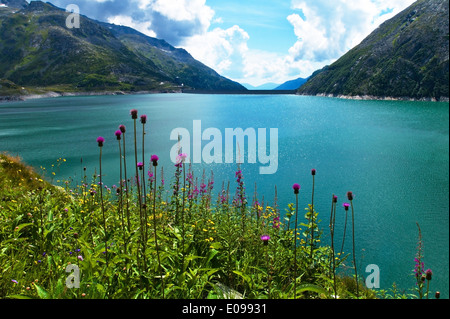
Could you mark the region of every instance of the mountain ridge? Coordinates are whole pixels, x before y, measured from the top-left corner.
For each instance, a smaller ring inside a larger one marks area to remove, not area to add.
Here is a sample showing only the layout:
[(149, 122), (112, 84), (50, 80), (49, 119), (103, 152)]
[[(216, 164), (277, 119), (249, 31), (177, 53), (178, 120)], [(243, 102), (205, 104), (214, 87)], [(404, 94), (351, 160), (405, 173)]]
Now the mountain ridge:
[(386, 21), (360, 43), (335, 62), (313, 73), (309, 80), (298, 90), (298, 94), (356, 98), (385, 99), (439, 100), (448, 101), (449, 91), (448, 83), (449, 79), (449, 65), (448, 0), (419, 0), (392, 18)]
[(300, 78), (302, 77), (295, 79), (287, 81), (284, 83), (275, 88), (274, 90), (296, 90), (300, 88), (303, 84), (307, 82), (308, 78)]

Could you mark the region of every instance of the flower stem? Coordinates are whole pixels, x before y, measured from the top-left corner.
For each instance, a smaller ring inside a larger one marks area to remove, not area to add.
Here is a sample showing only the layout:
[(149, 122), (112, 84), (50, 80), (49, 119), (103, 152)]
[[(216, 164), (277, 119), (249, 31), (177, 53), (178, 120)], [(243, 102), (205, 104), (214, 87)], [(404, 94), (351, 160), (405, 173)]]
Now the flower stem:
[(123, 132), (123, 154), (124, 174), (124, 185), (126, 193), (126, 202), (127, 220), (128, 232), (132, 231), (131, 230), (131, 226), (129, 210), (129, 194), (128, 185), (127, 174), (126, 155), (126, 149), (125, 136), (125, 132)]
[(118, 140), (119, 152), (119, 156), (120, 176), (120, 181), (119, 185), (120, 189), (119, 196), (119, 214), (121, 218), (122, 228), (124, 243), (124, 251), (126, 251), (126, 242), (125, 227), (123, 209), (123, 184), (122, 173), (123, 169), (122, 164), (122, 156), (121, 145), (120, 140)]
[(103, 193), (102, 173), (102, 147), (100, 147), (99, 165), (100, 167), (100, 188), (101, 206), (102, 214), (103, 218), (104, 228), (105, 254), (106, 264), (108, 264), (108, 260), (107, 241), (107, 234), (106, 221), (104, 208)]
[(294, 194), (296, 195), (296, 211), (295, 216), (294, 235), (294, 299), (296, 299), (297, 285), (297, 233), (298, 213), (298, 194)]
[(154, 174), (155, 178), (154, 179), (155, 183), (154, 187), (153, 206), (153, 221), (154, 235), (155, 247), (157, 255), (158, 262), (158, 266), (161, 272), (161, 278), (162, 286), (161, 291), (162, 289), (162, 295), (163, 299), (165, 299), (164, 286), (164, 281), (163, 270), (161, 266), (161, 262), (160, 258), (158, 242), (157, 229), (156, 221), (157, 223), (156, 214), (156, 191), (157, 187), (156, 182), (157, 184), (156, 175), (156, 167), (155, 165)]
[(350, 202), (352, 210), (352, 236), (353, 254), (353, 262), (355, 273), (356, 292), (356, 296), (359, 297), (359, 290), (358, 279), (356, 262), (355, 249), (355, 240), (354, 221), (354, 211), (353, 202), (351, 199)]
[(310, 224), (311, 230), (310, 228), (311, 233), (310, 252), (310, 258), (312, 262), (313, 249), (314, 243), (314, 202), (314, 187), (315, 177), (313, 174), (312, 179), (313, 177), (312, 192), (311, 213), (310, 218)]
[(334, 294), (335, 300), (337, 297), (336, 274), (336, 272), (335, 253), (334, 244), (334, 236), (335, 226), (336, 206), (335, 197), (333, 194), (332, 207), (332, 212), (330, 220), (330, 225), (331, 241), (331, 245), (332, 265), (333, 285), (334, 289)]

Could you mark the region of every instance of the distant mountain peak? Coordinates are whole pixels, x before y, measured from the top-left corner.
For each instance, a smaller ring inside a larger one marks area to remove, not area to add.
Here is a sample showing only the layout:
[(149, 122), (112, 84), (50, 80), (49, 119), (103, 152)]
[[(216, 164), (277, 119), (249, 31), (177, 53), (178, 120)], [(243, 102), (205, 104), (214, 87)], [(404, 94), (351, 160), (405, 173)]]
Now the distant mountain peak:
[(300, 88), (307, 80), (307, 78), (298, 78), (293, 80), (287, 81), (284, 83), (275, 88), (275, 90), (296, 90)]

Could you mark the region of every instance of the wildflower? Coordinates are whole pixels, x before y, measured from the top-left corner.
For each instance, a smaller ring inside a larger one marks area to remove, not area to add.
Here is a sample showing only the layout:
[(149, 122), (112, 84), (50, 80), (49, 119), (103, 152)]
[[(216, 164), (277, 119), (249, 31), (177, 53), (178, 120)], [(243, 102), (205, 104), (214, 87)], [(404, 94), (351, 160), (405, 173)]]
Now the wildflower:
[(142, 124), (146, 124), (147, 118), (147, 116), (145, 115), (141, 115), (140, 119)]
[(115, 137), (116, 135), (117, 140), (121, 140), (121, 136), (122, 134), (121, 130), (117, 130), (115, 133)]
[(142, 162), (139, 162), (138, 161), (137, 166), (141, 171), (144, 165)]
[(273, 220), (273, 226), (271, 227), (278, 229), (280, 228), (280, 217), (275, 217)]
[(300, 189), (300, 185), (296, 183), (291, 187), (294, 189), (294, 193), (297, 194), (298, 194)]
[(343, 207), (344, 207), (346, 211), (348, 211), (350, 204), (345, 202), (344, 204), (343, 202)]
[(336, 203), (337, 203), (337, 199), (338, 199), (336, 195), (333, 195), (333, 202)]
[(440, 297), (440, 292), (438, 291), (436, 291), (435, 296), (436, 299), (439, 299)]
[(264, 235), (259, 238), (263, 241), (264, 246), (265, 245), (268, 245), (268, 241), (270, 240), (270, 236), (268, 235)]
[(103, 137), (99, 136), (97, 139), (98, 146), (101, 147), (102, 147), (105, 140)]
[(155, 168), (158, 164), (159, 157), (157, 155), (153, 155), (151, 156), (151, 160), (153, 164), (154, 167), (155, 165)]
[(314, 175), (312, 176), (316, 175), (316, 170), (314, 169), (311, 170), (311, 175)]
[(120, 133), (125, 133), (126, 131), (126, 127), (124, 125), (120, 125), (119, 128), (119, 130), (122, 132)]
[(184, 163), (187, 157), (188, 156), (184, 153), (182, 153), (178, 155), (176, 159), (177, 164), (180, 163)]
[(16, 284), (18, 284), (18, 281), (13, 279), (11, 281)]
[(425, 272), (426, 277), (426, 281), (427, 279), (428, 281), (432, 279), (432, 271), (431, 269), (427, 269)]
[(136, 109), (132, 109), (130, 112), (132, 119), (137, 119), (138, 111)]
[(81, 261), (83, 261), (83, 257), (80, 255), (76, 257)]
[(353, 194), (350, 190), (348, 193), (347, 191), (347, 196), (348, 200), (352, 201), (353, 199)]

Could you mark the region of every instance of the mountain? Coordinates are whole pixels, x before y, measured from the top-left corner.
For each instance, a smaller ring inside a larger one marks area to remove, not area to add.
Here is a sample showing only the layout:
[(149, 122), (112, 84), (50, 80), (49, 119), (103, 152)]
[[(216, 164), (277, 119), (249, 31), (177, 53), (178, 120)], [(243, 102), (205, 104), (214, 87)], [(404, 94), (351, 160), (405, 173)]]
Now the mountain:
[(274, 90), (295, 90), (299, 88), (305, 83), (307, 82), (307, 78), (296, 78), (298, 79), (291, 80), (284, 83), (275, 88)]
[[(9, 86), (40, 87), (56, 91), (135, 91), (195, 89), (206, 90), (246, 90), (243, 86), (221, 76), (211, 69), (196, 60), (185, 50), (175, 48), (163, 40), (154, 39), (129, 28), (95, 21), (84, 16), (80, 16), (80, 28), (66, 28), (66, 20), (69, 13), (48, 3), (33, 1), (24, 8), (18, 11), (9, 7), (0, 9), (0, 79)], [(18, 5), (22, 1), (15, 1)]]
[(241, 84), (249, 90), (272, 90), (278, 86), (280, 84), (272, 83), (267, 83), (257, 86), (253, 86), (249, 84), (245, 83), (243, 84)]
[(448, 100), (449, 94), (449, 0), (419, 0), (406, 9), (382, 24), (358, 45), (331, 65), (315, 72), (307, 82), (298, 90), (298, 94), (316, 95), (389, 97), (402, 98)]

